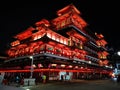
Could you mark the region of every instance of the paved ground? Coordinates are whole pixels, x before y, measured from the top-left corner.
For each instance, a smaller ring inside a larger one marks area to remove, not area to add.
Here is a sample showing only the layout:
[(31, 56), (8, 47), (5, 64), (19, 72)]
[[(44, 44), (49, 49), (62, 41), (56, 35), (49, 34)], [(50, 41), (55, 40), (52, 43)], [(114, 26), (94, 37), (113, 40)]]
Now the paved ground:
[(14, 86), (10, 86), (0, 85), (0, 90), (24, 90), (26, 89), (16, 87)]
[(96, 80), (92, 81), (94, 80), (91, 81), (77, 80), (67, 83), (65, 82), (55, 82), (43, 84), (41, 84), (34, 86), (17, 87), (12, 87), (8, 86), (8, 87), (6, 86), (2, 87), (1, 85), (0, 90), (28, 90), (26, 89), (33, 90), (120, 90), (120, 83), (118, 83), (108, 80)]

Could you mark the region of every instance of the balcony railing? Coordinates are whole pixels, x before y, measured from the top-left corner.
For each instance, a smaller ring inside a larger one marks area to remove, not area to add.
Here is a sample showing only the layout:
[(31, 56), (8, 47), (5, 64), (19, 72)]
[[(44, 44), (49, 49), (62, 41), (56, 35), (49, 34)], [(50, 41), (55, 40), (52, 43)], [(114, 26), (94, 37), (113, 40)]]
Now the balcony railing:
[(95, 51), (86, 46), (84, 46), (84, 48), (85, 50), (94, 54), (98, 55), (99, 54)]

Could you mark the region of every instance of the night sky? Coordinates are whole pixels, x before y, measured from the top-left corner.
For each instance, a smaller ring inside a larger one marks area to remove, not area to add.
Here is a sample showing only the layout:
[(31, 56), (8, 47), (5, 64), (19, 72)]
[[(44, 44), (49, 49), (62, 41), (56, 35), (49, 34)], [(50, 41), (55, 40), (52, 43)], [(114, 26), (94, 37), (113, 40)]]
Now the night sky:
[[(120, 25), (119, 14), (120, 9), (119, 11), (120, 6), (118, 6), (118, 2), (119, 0), (78, 0), (41, 0), (38, 2), (18, 2), (18, 1), (9, 4), (9, 1), (7, 6), (6, 3), (2, 3), (3, 6), (0, 6), (0, 52), (3, 53), (9, 45), (9, 44), (12, 40), (12, 37), (17, 34), (23, 31), (36, 22), (44, 18), (49, 19), (47, 20), (52, 20), (52, 19), (57, 17), (56, 12), (58, 10), (63, 8), (71, 3), (75, 5), (78, 10), (82, 13), (81, 16), (88, 24), (92, 32), (102, 33), (104, 35), (105, 39), (108, 43), (108, 46), (112, 47), (116, 49), (120, 49), (120, 30), (119, 23)], [(114, 2), (115, 1), (117, 2)]]

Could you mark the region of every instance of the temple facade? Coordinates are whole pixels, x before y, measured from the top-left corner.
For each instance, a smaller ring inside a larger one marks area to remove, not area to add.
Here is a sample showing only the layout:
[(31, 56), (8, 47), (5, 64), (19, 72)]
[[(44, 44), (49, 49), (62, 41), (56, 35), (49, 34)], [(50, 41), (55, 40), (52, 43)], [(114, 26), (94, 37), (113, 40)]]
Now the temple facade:
[[(28, 27), (27, 29), (20, 33), (15, 36), (14, 35), (15, 41), (11, 42), (11, 46), (7, 52), (9, 56), (8, 58), (3, 65), (4, 69), (3, 71), (7, 73), (21, 73), (26, 77), (30, 77), (31, 67), (32, 65), (33, 71), (33, 77), (34, 77), (45, 74), (48, 78), (50, 80), (54, 80), (61, 79), (61, 75), (68, 75), (73, 79), (98, 79), (106, 77), (111, 73), (112, 69), (112, 68), (109, 64), (109, 59), (108, 61), (107, 57), (109, 54), (105, 46), (108, 44), (104, 37), (100, 32), (100, 34), (92, 32), (87, 29), (88, 24), (85, 22), (81, 16), (81, 12), (72, 4), (69, 5), (57, 11), (57, 17), (51, 20), (43, 19), (37, 22), (32, 26)], [(32, 55), (32, 59), (31, 61), (31, 57)], [(30, 62), (33, 61), (32, 63)]]

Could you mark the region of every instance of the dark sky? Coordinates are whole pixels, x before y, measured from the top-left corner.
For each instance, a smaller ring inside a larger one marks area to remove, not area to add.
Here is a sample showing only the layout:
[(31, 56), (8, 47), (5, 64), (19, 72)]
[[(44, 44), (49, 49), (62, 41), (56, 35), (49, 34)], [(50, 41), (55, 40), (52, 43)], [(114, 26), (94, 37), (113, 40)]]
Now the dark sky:
[(0, 52), (4, 52), (4, 51), (8, 46), (8, 45), (12, 39), (11, 39), (12, 37), (20, 32), (24, 31), (27, 28), (35, 23), (35, 22), (40, 20), (44, 18), (50, 20), (56, 17), (56, 11), (72, 3), (82, 12), (81, 17), (88, 23), (91, 30), (91, 31), (101, 33), (105, 36), (105, 40), (108, 42), (109, 46), (119, 49), (120, 43), (120, 29), (119, 25), (120, 23), (119, 16), (119, 5), (118, 1), (120, 0), (42, 0), (44, 1), (40, 0), (39, 2), (18, 2), (18, 0), (16, 2), (12, 3), (7, 2), (7, 4), (5, 3), (0, 3), (4, 6), (0, 6)]

